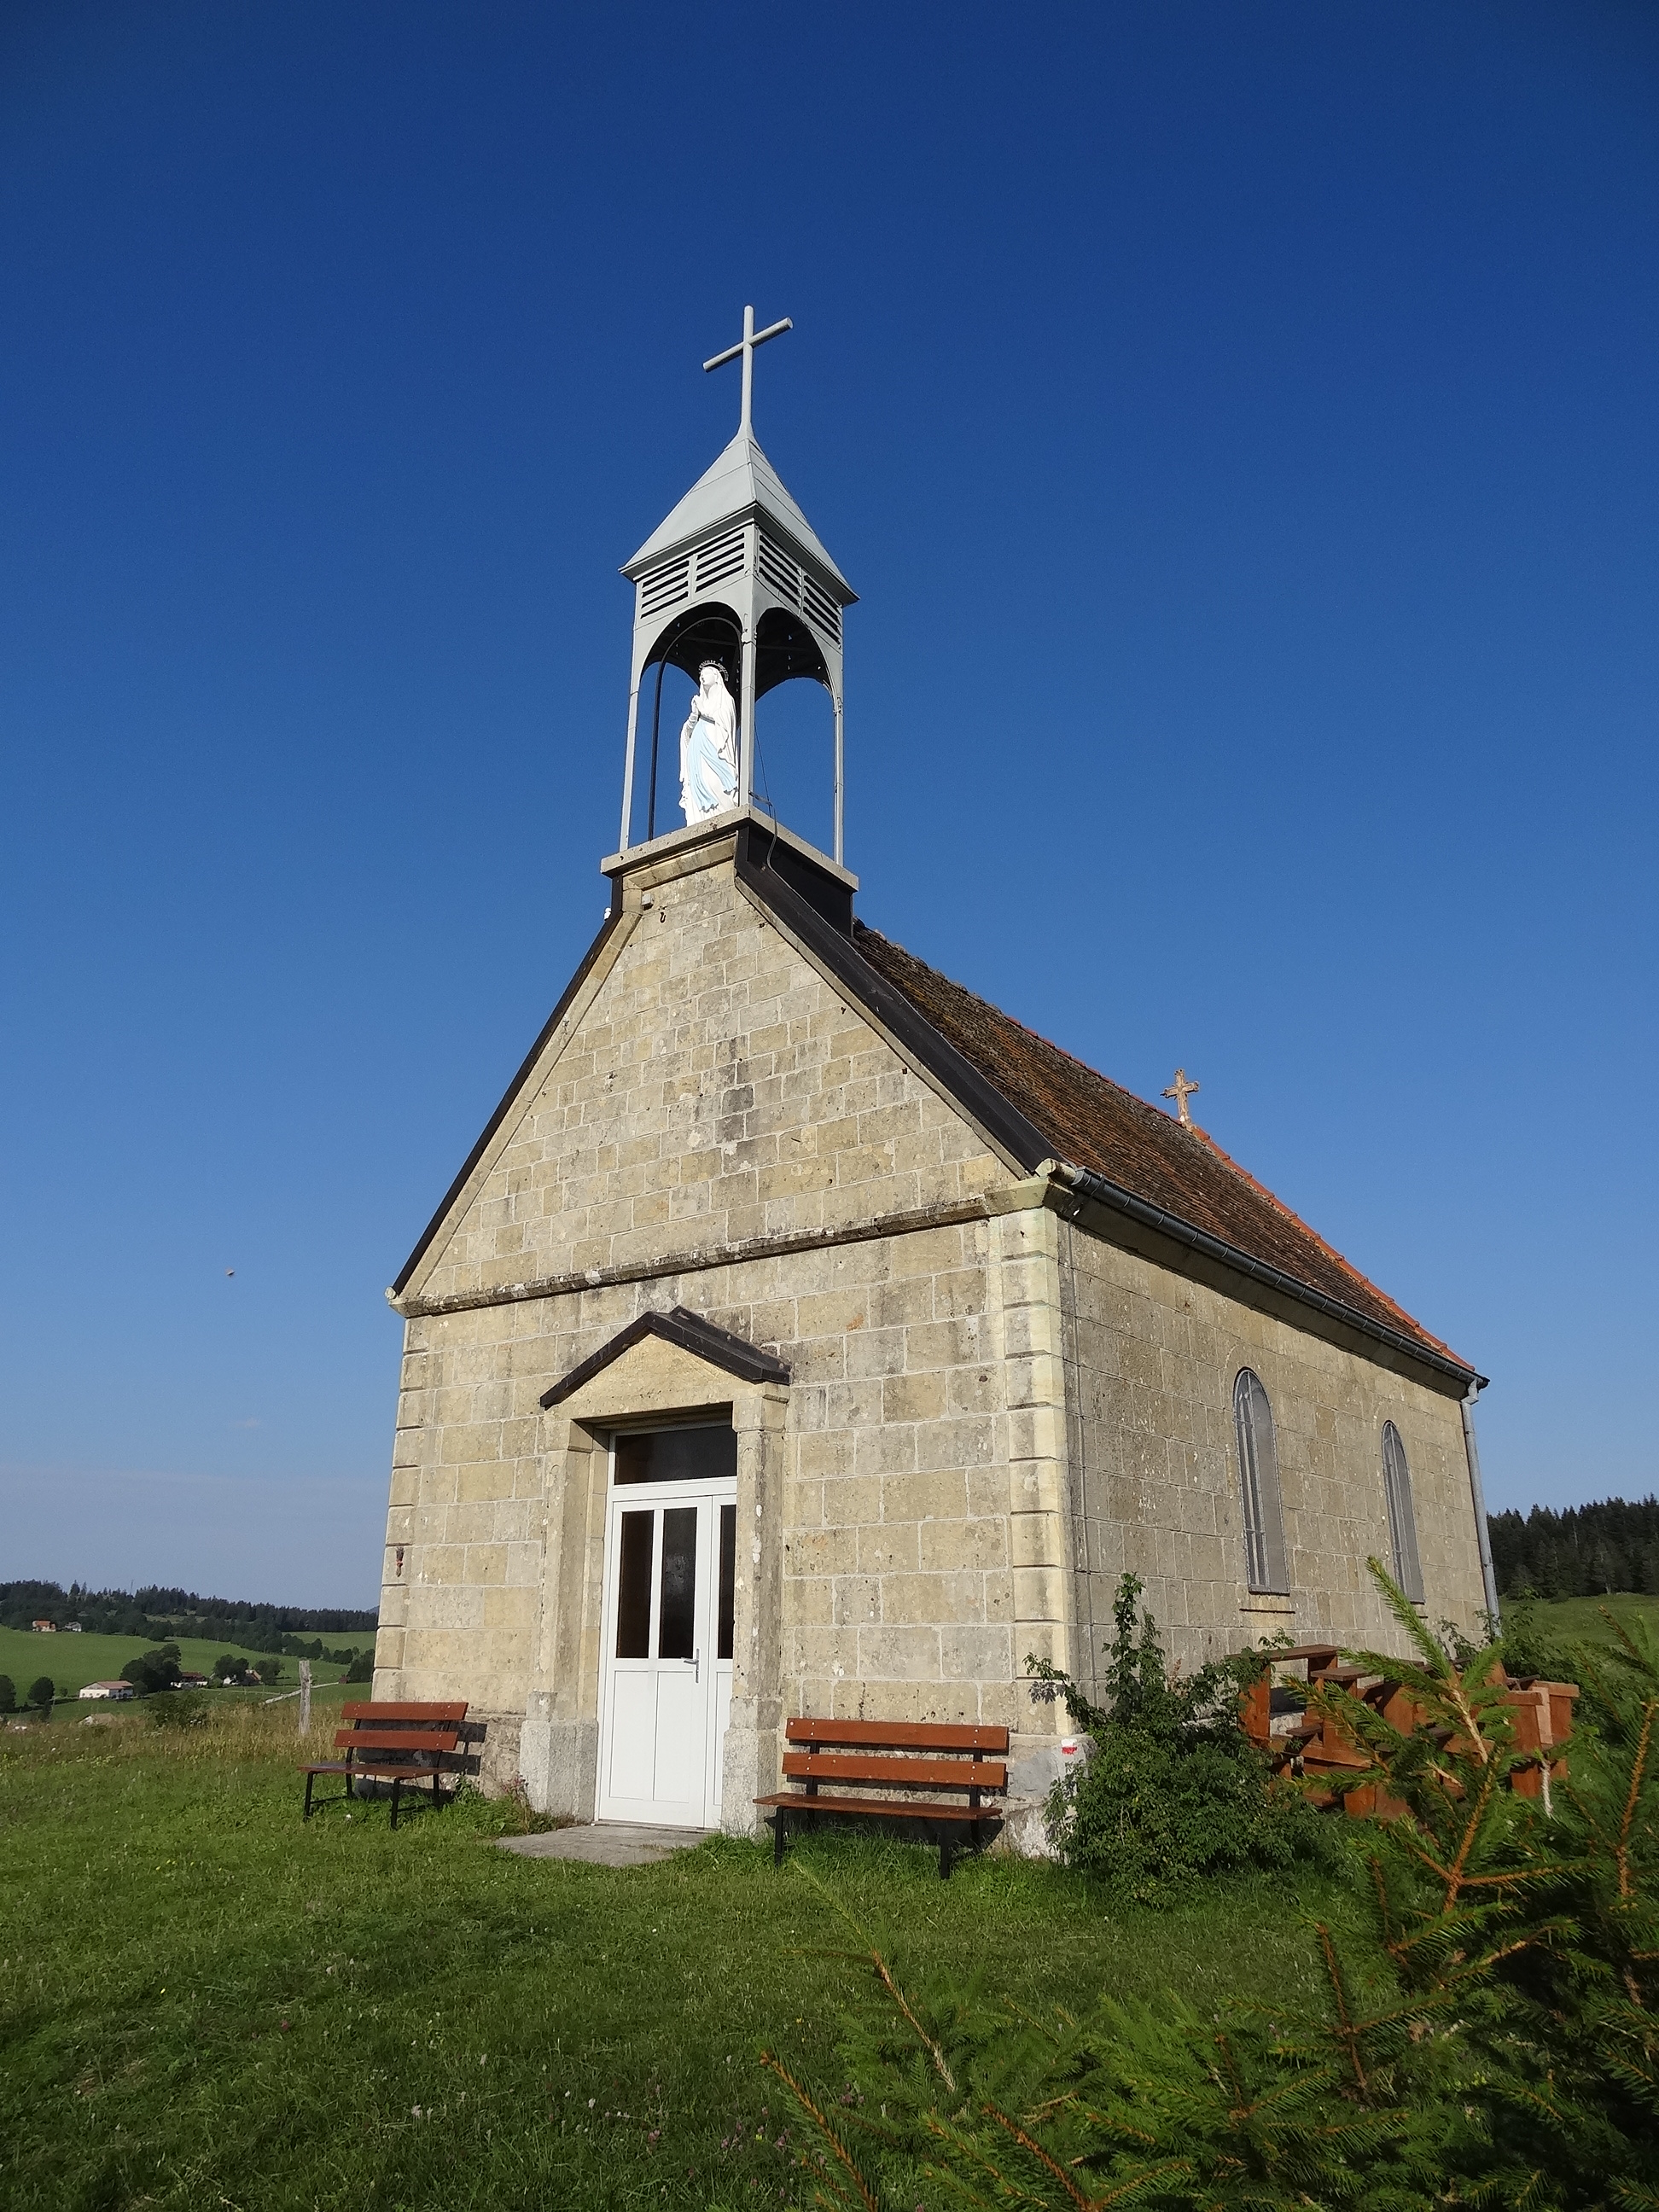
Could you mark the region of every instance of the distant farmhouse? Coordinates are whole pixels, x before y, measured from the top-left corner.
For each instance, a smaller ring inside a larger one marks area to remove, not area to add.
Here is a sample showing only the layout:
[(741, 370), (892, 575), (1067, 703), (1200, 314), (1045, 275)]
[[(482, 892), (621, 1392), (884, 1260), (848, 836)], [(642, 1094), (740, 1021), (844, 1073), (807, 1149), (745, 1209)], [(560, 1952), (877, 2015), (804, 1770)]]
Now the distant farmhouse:
[(106, 1680), (91, 1682), (79, 1690), (78, 1696), (81, 1700), (125, 1701), (133, 1698), (136, 1693), (133, 1685), (125, 1680)]

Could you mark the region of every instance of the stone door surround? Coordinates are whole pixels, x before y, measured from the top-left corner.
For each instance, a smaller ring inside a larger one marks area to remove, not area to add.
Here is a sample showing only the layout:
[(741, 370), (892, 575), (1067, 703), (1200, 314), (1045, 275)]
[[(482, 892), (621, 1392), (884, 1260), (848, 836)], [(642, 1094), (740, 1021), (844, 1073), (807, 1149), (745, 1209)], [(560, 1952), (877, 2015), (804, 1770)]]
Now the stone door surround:
[(753, 1799), (775, 1788), (781, 1755), (783, 1447), (790, 1371), (781, 1360), (682, 1308), (642, 1316), (544, 1394), (543, 1449), (545, 1555), (520, 1766), (534, 1804), (591, 1821), (597, 1802), (602, 1605), (610, 1431), (618, 1425), (727, 1415), (737, 1437), (737, 1553), (734, 1597), (732, 1693), (724, 1761), (721, 1825), (729, 1833), (759, 1833)]

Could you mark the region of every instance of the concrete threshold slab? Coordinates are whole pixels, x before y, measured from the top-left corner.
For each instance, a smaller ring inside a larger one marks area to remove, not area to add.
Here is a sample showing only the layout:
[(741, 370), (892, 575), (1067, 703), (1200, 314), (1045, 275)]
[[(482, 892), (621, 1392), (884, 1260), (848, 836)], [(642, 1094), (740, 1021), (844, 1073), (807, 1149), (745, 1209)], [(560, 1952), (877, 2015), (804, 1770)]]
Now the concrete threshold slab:
[(499, 1839), (501, 1848), (526, 1857), (558, 1859), (618, 1868), (656, 1863), (678, 1851), (694, 1848), (714, 1831), (673, 1826), (606, 1822), (574, 1826), (538, 1834)]

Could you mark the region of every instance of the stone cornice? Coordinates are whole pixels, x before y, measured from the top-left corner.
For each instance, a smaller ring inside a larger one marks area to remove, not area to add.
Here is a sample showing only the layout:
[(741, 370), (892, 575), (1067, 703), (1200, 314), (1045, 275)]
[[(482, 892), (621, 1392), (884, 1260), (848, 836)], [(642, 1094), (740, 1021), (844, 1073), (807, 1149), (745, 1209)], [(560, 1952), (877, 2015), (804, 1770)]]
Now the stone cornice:
[(1178, 1274), (1187, 1275), (1382, 1364), (1433, 1375), (1443, 1390), (1449, 1379), (1465, 1388), (1472, 1377), (1462, 1365), (1237, 1251), (1059, 1161), (1048, 1160), (1033, 1175), (966, 1200), (880, 1215), (842, 1226), (718, 1243), (614, 1267), (542, 1277), (429, 1298), (387, 1297), (405, 1320), (426, 1319), (720, 1268), (969, 1223), (1039, 1206), (1056, 1212), (1091, 1233)]
[[(657, 1279), (988, 1218), (993, 1212), (1005, 1210), (1006, 1193), (999, 1195), (881, 1215), (842, 1227), (740, 1240), (660, 1255), (635, 1263), (548, 1276), (431, 1297), (390, 1298), (389, 1303), (406, 1319), (425, 1318), (537, 1300), (618, 1285)], [(1042, 1202), (1041, 1194), (1026, 1193), (1017, 1200), (1021, 1206)]]

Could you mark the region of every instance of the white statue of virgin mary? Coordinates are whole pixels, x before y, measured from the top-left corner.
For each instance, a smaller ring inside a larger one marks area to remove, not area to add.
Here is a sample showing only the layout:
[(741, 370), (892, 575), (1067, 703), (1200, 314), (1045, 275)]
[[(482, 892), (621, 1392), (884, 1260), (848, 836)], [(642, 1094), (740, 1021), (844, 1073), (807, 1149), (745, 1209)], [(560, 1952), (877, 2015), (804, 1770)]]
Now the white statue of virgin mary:
[(688, 826), (733, 806), (738, 788), (737, 712), (721, 665), (710, 660), (701, 665), (699, 685), (680, 735), (681, 804)]

